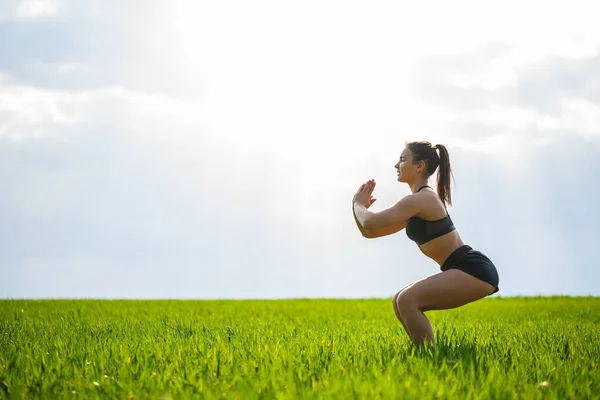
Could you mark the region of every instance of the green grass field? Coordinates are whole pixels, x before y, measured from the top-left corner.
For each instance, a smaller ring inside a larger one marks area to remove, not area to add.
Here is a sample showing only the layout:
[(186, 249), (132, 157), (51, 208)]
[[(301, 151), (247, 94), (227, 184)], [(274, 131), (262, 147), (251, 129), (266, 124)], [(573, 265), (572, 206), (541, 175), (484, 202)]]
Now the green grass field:
[(600, 298), (556, 298), (490, 298), (453, 310), (428, 312), (439, 344), (435, 351), (416, 352), (394, 315), (390, 299), (346, 300), (212, 301), (0, 300), (0, 398), (156, 398), (292, 399), (297, 398), (361, 399), (396, 398), (419, 399), (437, 398), (476, 399), (600, 399)]

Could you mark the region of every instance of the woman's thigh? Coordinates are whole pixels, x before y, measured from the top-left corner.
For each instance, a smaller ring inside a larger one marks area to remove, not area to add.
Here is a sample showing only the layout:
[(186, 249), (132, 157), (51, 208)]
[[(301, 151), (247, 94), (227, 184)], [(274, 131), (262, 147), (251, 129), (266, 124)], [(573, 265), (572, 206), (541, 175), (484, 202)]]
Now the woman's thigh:
[(422, 311), (450, 309), (458, 307), (483, 298), (493, 293), (495, 289), (495, 287), (462, 271), (455, 269), (451, 269), (428, 277), (416, 282), (409, 286), (401, 290), (398, 294), (398, 302), (407, 301), (414, 305)]

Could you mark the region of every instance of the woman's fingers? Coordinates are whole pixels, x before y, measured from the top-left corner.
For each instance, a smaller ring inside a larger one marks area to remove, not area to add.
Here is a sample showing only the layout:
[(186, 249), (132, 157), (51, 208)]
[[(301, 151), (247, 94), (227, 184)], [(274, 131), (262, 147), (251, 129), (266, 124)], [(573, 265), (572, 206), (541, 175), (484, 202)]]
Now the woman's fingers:
[(372, 192), (373, 191), (375, 186), (375, 182), (373, 178), (372, 180), (368, 181), (368, 188), (369, 192)]
[(363, 191), (365, 187), (365, 184), (362, 184), (358, 189), (355, 195), (357, 195)]
[(370, 192), (372, 192), (373, 191), (376, 184), (373, 178), (370, 180), (362, 184), (359, 188), (357, 192), (357, 193), (364, 190)]

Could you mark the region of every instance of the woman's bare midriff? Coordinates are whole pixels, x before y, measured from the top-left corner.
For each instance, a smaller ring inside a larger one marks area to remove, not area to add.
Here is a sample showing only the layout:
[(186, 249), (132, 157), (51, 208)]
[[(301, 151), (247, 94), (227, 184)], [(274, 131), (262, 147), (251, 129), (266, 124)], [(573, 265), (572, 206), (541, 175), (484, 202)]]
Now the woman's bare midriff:
[(459, 233), (455, 230), (421, 245), (419, 247), (423, 254), (432, 259), (441, 266), (442, 266), (444, 262), (455, 250), (464, 245)]

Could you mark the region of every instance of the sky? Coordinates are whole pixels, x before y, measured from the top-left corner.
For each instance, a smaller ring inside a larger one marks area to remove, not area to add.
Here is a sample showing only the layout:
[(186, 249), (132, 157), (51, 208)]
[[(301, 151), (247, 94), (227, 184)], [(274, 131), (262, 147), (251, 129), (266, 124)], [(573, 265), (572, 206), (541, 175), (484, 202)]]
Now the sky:
[(0, 2), (0, 298), (188, 298), (201, 299), (390, 297), (402, 287), (439, 271), (439, 266), (422, 254), (403, 232), (376, 239), (362, 238), (353, 220), (351, 200), (360, 184), (373, 177), (377, 182), (373, 212), (389, 207), (411, 192), (407, 185), (397, 182), (394, 166), (407, 141), (424, 140), (448, 146), (454, 175), (450, 214), (464, 242), (490, 257), (500, 273), (500, 292), (493, 296), (600, 295), (600, 269), (597, 262), (600, 153), (600, 33), (594, 1), (494, 3), (458, 0), (453, 2), (343, 1), (193, 1), (7, 0)]

